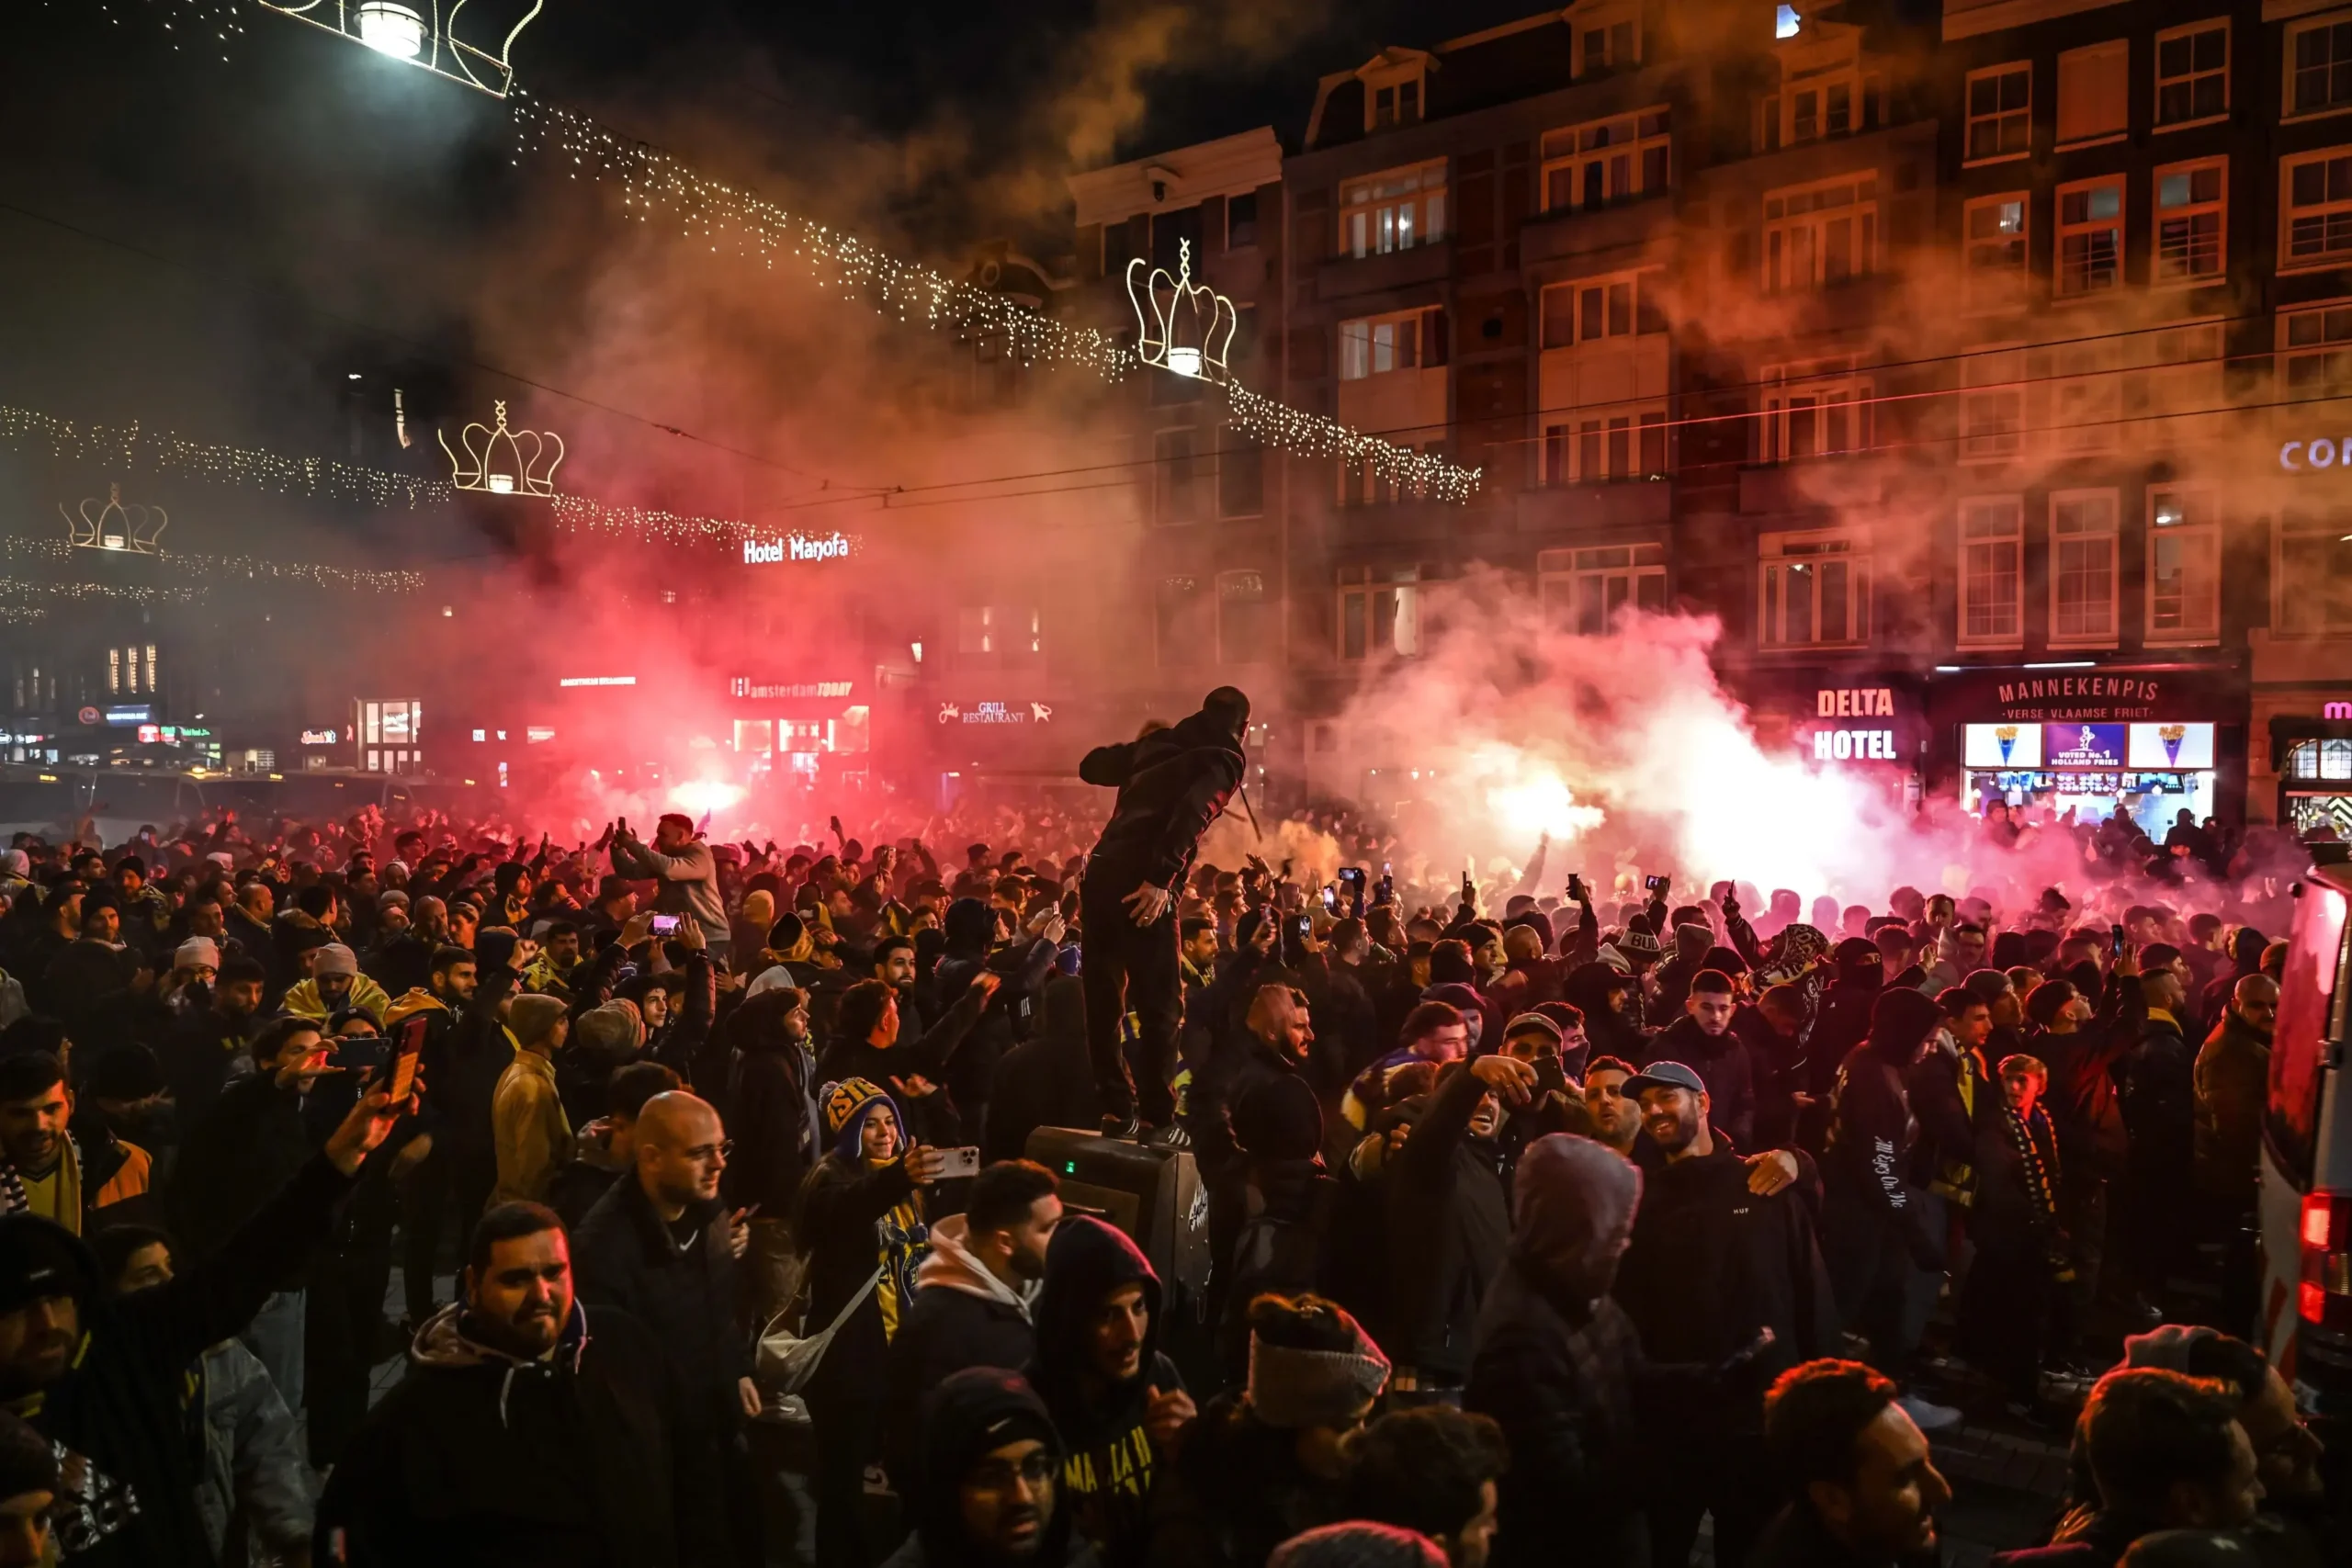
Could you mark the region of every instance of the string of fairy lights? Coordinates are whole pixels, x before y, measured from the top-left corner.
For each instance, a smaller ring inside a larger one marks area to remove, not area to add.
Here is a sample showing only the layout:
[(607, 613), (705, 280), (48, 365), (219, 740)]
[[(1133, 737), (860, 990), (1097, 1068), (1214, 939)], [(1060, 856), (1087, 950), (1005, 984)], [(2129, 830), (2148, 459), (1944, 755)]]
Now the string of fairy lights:
[[(315, 563), (292, 562), (245, 555), (221, 556), (165, 549), (151, 558), (167, 563), (174, 575), (258, 581), (298, 581), (318, 587), (393, 594), (421, 592), (426, 584), (423, 571), (349, 568)], [(0, 556), (12, 559), (70, 561), (75, 547), (58, 538), (0, 536)]]
[[(1057, 321), (1001, 295), (951, 278), (931, 267), (892, 256), (857, 237), (787, 209), (757, 194), (711, 179), (652, 145), (616, 135), (583, 115), (531, 97), (518, 87), (508, 102), (516, 124), (516, 165), (526, 153), (568, 164), (571, 176), (617, 184), (625, 214), (650, 225), (658, 213), (679, 226), (680, 237), (716, 251), (730, 241), (739, 253), (773, 269), (779, 258), (801, 264), (820, 288), (844, 298), (861, 299), (900, 321), (1001, 344), (1008, 358), (1026, 367), (1053, 363), (1088, 369), (1114, 384), (1140, 364), (1132, 347), (1110, 334)], [(1261, 445), (1304, 457), (1340, 459), (1401, 489), (1455, 502), (1466, 501), (1478, 488), (1482, 471), (1362, 432), (1227, 381), (1232, 427)]]

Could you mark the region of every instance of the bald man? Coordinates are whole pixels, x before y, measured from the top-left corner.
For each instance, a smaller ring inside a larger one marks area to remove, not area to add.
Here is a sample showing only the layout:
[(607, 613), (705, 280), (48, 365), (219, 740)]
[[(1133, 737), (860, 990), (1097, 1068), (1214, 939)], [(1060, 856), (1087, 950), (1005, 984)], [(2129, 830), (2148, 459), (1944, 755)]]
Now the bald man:
[(2266, 1103), (2269, 1053), (2279, 995), (2277, 982), (2266, 975), (2255, 974), (2237, 980), (2226, 1013), (2199, 1050), (2194, 1067), (2194, 1177), (2206, 1238), (2224, 1247), (2223, 1328), (2243, 1337), (2251, 1335), (2261, 1276), (2254, 1257), (2254, 1219), (2258, 1195), (2261, 1131)]
[(761, 1407), (749, 1348), (735, 1326), (736, 1262), (748, 1237), (744, 1213), (729, 1214), (718, 1195), (729, 1147), (720, 1117), (710, 1103), (678, 1089), (646, 1100), (635, 1122), (635, 1168), (592, 1207), (572, 1240), (578, 1294), (588, 1309), (592, 1333), (597, 1306), (617, 1307), (644, 1325), (661, 1345), (680, 1399), (677, 1444), (681, 1519), (706, 1537), (681, 1555), (689, 1562), (760, 1561), (757, 1495), (741, 1428)]

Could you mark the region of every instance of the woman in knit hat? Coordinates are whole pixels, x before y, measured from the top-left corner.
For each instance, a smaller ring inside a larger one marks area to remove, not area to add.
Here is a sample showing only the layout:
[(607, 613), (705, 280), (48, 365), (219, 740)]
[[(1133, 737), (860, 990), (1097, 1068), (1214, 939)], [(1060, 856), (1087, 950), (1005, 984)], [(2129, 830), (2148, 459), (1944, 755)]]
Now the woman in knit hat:
[(849, 1077), (825, 1087), (820, 1101), (827, 1153), (810, 1173), (800, 1193), (797, 1234), (808, 1251), (809, 1303), (804, 1329), (812, 1334), (839, 1324), (805, 1392), (816, 1432), (819, 1455), (817, 1560), (820, 1566), (867, 1562), (880, 1555), (858, 1541), (863, 1471), (879, 1459), (884, 1421), (885, 1357), (914, 1287), (915, 1270), (929, 1249), (924, 1189), (939, 1180), (946, 1158), (937, 1148), (906, 1143), (898, 1107), (885, 1090), (865, 1078)]

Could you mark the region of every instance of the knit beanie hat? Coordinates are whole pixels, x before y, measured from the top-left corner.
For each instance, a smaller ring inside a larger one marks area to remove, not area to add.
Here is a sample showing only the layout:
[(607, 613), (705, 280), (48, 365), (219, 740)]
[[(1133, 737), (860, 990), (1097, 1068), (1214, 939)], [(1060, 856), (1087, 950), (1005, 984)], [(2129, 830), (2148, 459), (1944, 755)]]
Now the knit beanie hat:
[(1267, 1568), (1445, 1568), (1447, 1558), (1427, 1537), (1400, 1527), (1361, 1520), (1321, 1526), (1291, 1538), (1277, 1548), (1268, 1559)]
[(175, 952), (174, 962), (175, 967), (209, 966), (217, 972), (221, 960), (218, 945), (212, 939), (202, 937), (192, 937), (180, 944)]
[(855, 1161), (860, 1157), (862, 1131), (868, 1115), (878, 1106), (893, 1104), (887, 1093), (868, 1080), (853, 1077), (826, 1087), (821, 1107), (826, 1134), (832, 1143), (833, 1152), (845, 1160)]
[(568, 1011), (567, 1004), (558, 998), (537, 993), (528, 993), (514, 998), (510, 1009), (509, 1026), (520, 1043), (526, 1046), (547, 1038)]
[(1276, 1428), (1295, 1429), (1317, 1426), (1344, 1427), (1357, 1419), (1385, 1385), (1391, 1367), (1388, 1359), (1349, 1314), (1333, 1307), (1353, 1333), (1356, 1344), (1350, 1350), (1315, 1350), (1269, 1344), (1254, 1332), (1250, 1339), (1247, 1388), (1248, 1404), (1261, 1422)]
[(328, 942), (316, 949), (311, 970), (313, 977), (339, 975), (356, 977), (359, 971), (356, 954), (350, 947), (339, 942)]
[(575, 1042), (595, 1056), (621, 1057), (637, 1050), (641, 1042), (641, 1022), (635, 1008), (620, 1002), (608, 1002), (582, 1013), (574, 1023)]

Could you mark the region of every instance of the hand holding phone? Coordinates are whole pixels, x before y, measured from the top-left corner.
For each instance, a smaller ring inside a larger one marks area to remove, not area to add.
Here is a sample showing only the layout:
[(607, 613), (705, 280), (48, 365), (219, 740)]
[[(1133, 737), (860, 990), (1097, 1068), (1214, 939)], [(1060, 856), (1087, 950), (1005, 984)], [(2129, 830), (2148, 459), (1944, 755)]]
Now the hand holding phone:
[(673, 915), (657, 913), (652, 916), (650, 924), (650, 933), (656, 936), (670, 936), (678, 930), (681, 917)]
[(1566, 896), (1569, 901), (1581, 904), (1589, 900), (1589, 894), (1580, 874), (1571, 873), (1567, 880)]
[(1663, 895), (1670, 888), (1670, 877), (1666, 875), (1651, 875), (1645, 878), (1645, 890), (1655, 894)]
[(943, 1164), (937, 1179), (944, 1180), (969, 1178), (978, 1175), (981, 1163), (981, 1150), (976, 1146), (960, 1146), (939, 1151)]

